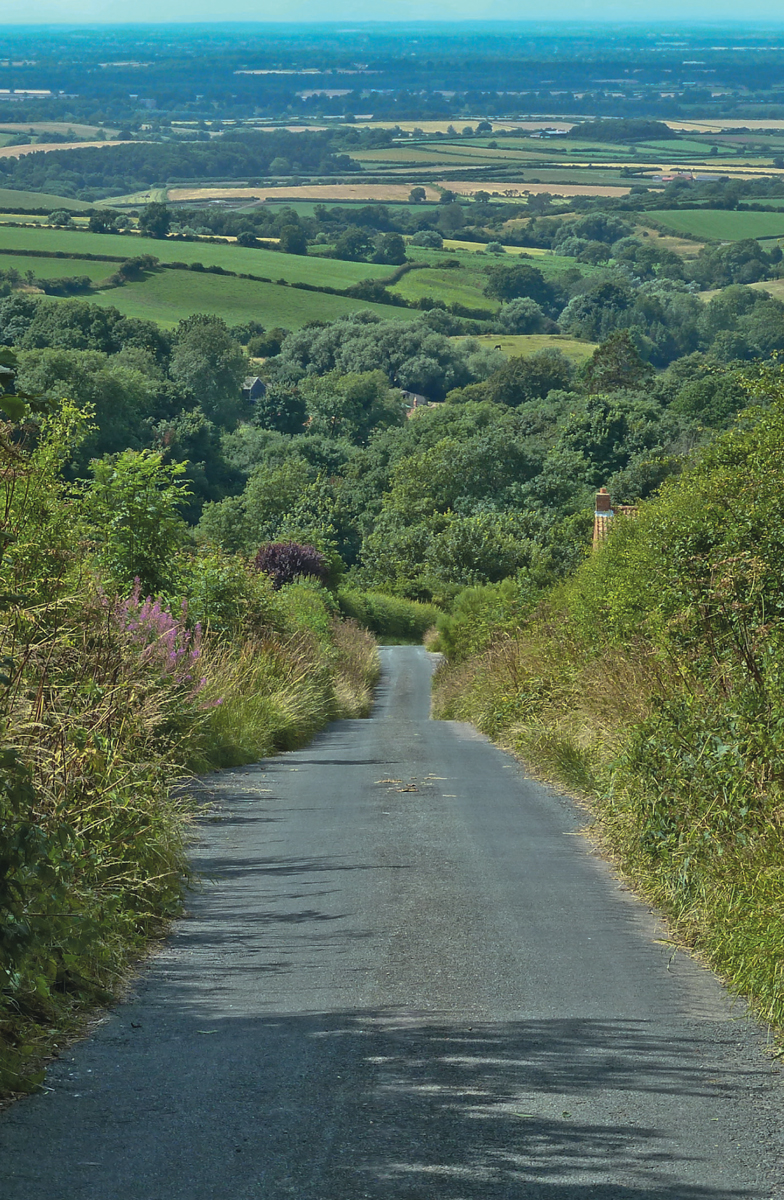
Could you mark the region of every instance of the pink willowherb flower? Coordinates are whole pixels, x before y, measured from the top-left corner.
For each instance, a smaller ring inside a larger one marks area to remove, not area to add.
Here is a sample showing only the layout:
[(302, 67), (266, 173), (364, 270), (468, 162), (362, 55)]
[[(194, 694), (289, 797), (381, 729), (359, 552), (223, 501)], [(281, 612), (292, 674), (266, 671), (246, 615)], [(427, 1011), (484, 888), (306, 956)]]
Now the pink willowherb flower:
[(170, 677), (175, 684), (185, 686), (189, 699), (195, 699), (207, 684), (206, 676), (199, 677), (194, 674), (201, 654), (202, 642), (201, 624), (197, 622), (192, 630), (187, 627), (187, 601), (183, 600), (179, 616), (175, 616), (163, 606), (160, 598), (147, 597), (142, 600), (140, 581), (137, 577), (130, 595), (125, 600), (116, 602), (111, 611), (112, 620), (119, 631), (137, 648), (141, 662), (161, 674)]

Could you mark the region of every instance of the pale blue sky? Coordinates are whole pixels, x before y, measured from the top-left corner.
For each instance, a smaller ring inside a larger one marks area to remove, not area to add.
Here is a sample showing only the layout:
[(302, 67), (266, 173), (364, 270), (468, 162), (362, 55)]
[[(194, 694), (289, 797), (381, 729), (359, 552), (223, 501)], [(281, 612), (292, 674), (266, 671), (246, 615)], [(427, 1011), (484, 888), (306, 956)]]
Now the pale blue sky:
[[(364, 0), (303, 0), (197, 0), (135, 0), (131, 6), (127, 0), (2, 0), (2, 24), (82, 23), (183, 22), (248, 20), (263, 21), (368, 21), (370, 6), (374, 20), (385, 21), (489, 19), (532, 21), (549, 20), (671, 22), (738, 22), (738, 0), (549, 0), (544, 12), (542, 4), (527, 0), (379, 0), (371, 6)], [(763, 21), (784, 24), (784, 0), (752, 0), (743, 7), (744, 22)]]

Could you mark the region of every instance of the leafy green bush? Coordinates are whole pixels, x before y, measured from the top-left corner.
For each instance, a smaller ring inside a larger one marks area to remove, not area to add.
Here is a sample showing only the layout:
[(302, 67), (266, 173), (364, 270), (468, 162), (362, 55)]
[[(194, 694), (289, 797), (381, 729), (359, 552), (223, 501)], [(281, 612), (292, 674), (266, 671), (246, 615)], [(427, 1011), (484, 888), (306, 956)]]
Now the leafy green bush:
[(407, 600), (377, 592), (363, 592), (346, 589), (338, 592), (338, 603), (341, 613), (384, 639), (401, 642), (405, 641), (420, 642), (427, 631), (435, 625), (439, 617), (439, 611), (435, 606)]

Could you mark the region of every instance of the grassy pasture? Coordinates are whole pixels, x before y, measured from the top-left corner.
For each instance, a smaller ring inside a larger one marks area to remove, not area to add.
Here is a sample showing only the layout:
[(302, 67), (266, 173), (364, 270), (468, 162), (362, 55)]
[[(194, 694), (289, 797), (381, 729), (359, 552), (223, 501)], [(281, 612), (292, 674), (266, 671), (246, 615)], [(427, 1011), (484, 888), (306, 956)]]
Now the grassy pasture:
[(36, 277), (46, 279), (79, 276), (88, 276), (94, 284), (102, 282), (117, 269), (117, 264), (97, 261), (73, 259), (59, 259), (44, 257), (21, 256), (0, 254), (0, 270), (16, 269), (23, 275), (29, 270), (33, 271)]
[[(778, 300), (784, 300), (784, 279), (777, 279), (773, 280), (763, 281), (749, 285), (754, 289), (766, 292)], [(709, 293), (703, 293), (703, 297), (707, 297)], [(710, 295), (718, 294), (718, 292), (714, 292)]]
[(311, 256), (290, 255), (266, 249), (250, 249), (231, 244), (151, 239), (133, 235), (98, 234), (86, 231), (49, 228), (22, 228), (0, 227), (0, 248), (50, 251), (55, 252), (102, 254), (128, 258), (149, 253), (164, 262), (200, 262), (206, 266), (220, 266), (227, 270), (264, 276), (273, 280), (282, 279), (344, 289), (365, 279), (388, 275), (391, 268), (369, 264), (344, 262)]
[(658, 223), (676, 233), (691, 235), (703, 240), (734, 241), (752, 238), (757, 239), (784, 237), (784, 213), (751, 212), (711, 210), (657, 210), (652, 215)]
[(558, 349), (567, 357), (578, 365), (587, 360), (596, 348), (596, 344), (576, 339), (563, 334), (513, 335), (482, 334), (476, 339), (484, 346), (492, 348), (500, 347), (501, 351), (508, 357), (528, 356), (544, 349)]
[[(481, 243), (451, 239), (444, 239), (444, 249), (452, 249), (469, 253), (485, 252), (485, 246)], [(541, 256), (547, 254), (546, 249), (511, 246), (505, 246), (504, 248), (507, 254), (514, 255), (524, 254), (534, 256)], [(503, 261), (503, 256), (488, 255), (493, 261), (497, 257), (499, 261)]]
[(711, 141), (706, 141), (701, 142), (693, 139), (683, 138), (676, 141), (671, 141), (667, 139), (647, 141), (635, 144), (639, 153), (652, 150), (658, 155), (664, 154), (670, 157), (674, 154), (685, 154), (699, 156), (707, 160), (730, 152), (719, 145), (718, 155), (710, 155)]
[[(316, 207), (325, 202), (314, 200), (307, 201), (295, 200), (268, 200), (264, 202), (264, 208), (280, 209), (285, 208), (291, 209), (301, 216), (312, 216)], [(427, 203), (410, 203), (406, 201), (383, 201), (384, 207), (393, 212), (403, 211), (416, 214), (427, 213), (432, 214), (435, 202)], [(348, 200), (325, 204), (327, 208), (338, 207), (343, 208), (348, 211), (359, 210), (370, 204), (380, 203), (374, 200)], [(255, 211), (261, 206), (255, 204), (242, 207), (241, 211)]]
[(85, 202), (53, 194), (12, 189), (0, 187), (0, 209), (9, 210), (41, 209), (46, 208), (50, 210), (63, 209), (73, 212), (83, 211), (91, 206)]
[(195, 312), (212, 313), (222, 317), (229, 325), (256, 319), (268, 327), (279, 326), (295, 330), (313, 320), (329, 321), (360, 309), (373, 311), (384, 319), (408, 321), (419, 315), (414, 310), (370, 303), (273, 284), (267, 284), (227, 277), (166, 270), (155, 274), (142, 281), (104, 292), (93, 298), (99, 303), (116, 308), (126, 316), (150, 319), (168, 328)]
[(416, 300), (426, 298), (441, 300), (447, 305), (457, 303), (467, 307), (485, 309), (489, 315), (499, 309), (498, 302), (484, 296), (482, 290), (486, 281), (485, 275), (477, 271), (467, 270), (449, 270), (435, 266), (410, 272), (389, 290), (409, 300)]

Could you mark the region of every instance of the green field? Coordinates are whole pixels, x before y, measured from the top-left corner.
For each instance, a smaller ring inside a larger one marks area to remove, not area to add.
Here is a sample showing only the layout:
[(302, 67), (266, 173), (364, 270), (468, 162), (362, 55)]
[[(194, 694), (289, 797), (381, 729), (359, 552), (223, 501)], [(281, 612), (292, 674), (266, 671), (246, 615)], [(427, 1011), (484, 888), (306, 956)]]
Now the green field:
[(63, 209), (74, 212), (85, 210), (91, 206), (85, 202), (48, 193), (27, 191), (4, 188), (0, 188), (0, 210), (15, 209), (19, 210), (36, 209), (46, 209), (50, 210)]
[[(453, 241), (444, 245), (461, 246), (456, 250), (435, 250), (422, 247), (407, 246), (407, 255), (411, 260), (429, 265), (407, 273), (388, 290), (410, 300), (428, 297), (443, 300), (446, 305), (457, 303), (469, 308), (484, 308), (490, 314), (498, 311), (499, 303), (483, 295), (488, 269), (498, 265), (512, 266), (525, 251), (513, 246), (507, 255), (477, 254), (485, 248), (479, 243), (460, 243)], [(530, 266), (535, 266), (546, 279), (556, 276), (578, 265), (573, 258), (556, 255), (546, 251), (532, 250)], [(589, 276), (600, 268), (579, 263), (579, 269), (584, 276)], [(459, 270), (451, 266), (455, 261), (461, 265)]]
[[(397, 201), (347, 200), (327, 200), (329, 201), (288, 199), (273, 200), (268, 198), (261, 205), (257, 202), (239, 207), (238, 212), (257, 211), (261, 208), (277, 210), (285, 208), (294, 210), (298, 215), (313, 216), (315, 207), (339, 208), (351, 211), (381, 205), (387, 210), (417, 214), (424, 213), (432, 214), (437, 205), (435, 201), (427, 203), (412, 203)], [(173, 211), (183, 208), (200, 207), (187, 202), (178, 201), (171, 205)]]
[(408, 300), (416, 300), (427, 297), (443, 301), (447, 306), (453, 303), (457, 303), (469, 308), (482, 308), (490, 315), (499, 309), (499, 303), (483, 295), (483, 288), (487, 280), (483, 272), (469, 269), (453, 270), (434, 266), (409, 272), (389, 290)]
[(80, 276), (88, 276), (94, 284), (101, 282), (116, 271), (118, 264), (85, 260), (0, 254), (0, 270), (16, 269), (23, 275), (30, 270), (39, 278), (47, 279)]
[(101, 293), (92, 298), (95, 302), (116, 308), (126, 316), (149, 319), (169, 328), (192, 313), (210, 313), (221, 317), (229, 324), (239, 324), (254, 318), (268, 327), (299, 328), (311, 321), (329, 321), (360, 309), (373, 311), (384, 319), (407, 321), (419, 316), (415, 310), (363, 302), (344, 297), (222, 276), (206, 275), (185, 271), (162, 270), (141, 281)]
[(676, 233), (690, 235), (703, 240), (732, 241), (747, 239), (762, 239), (784, 237), (784, 214), (777, 213), (710, 210), (658, 210), (650, 214), (642, 214), (639, 219), (644, 225), (646, 215), (654, 217), (658, 224)]
[(597, 344), (572, 338), (567, 335), (538, 334), (534, 335), (508, 335), (482, 334), (476, 339), (484, 346), (491, 348), (500, 347), (501, 351), (509, 357), (514, 357), (530, 355), (544, 349), (558, 349), (567, 357), (578, 365), (590, 357), (596, 348)]
[(387, 275), (392, 268), (362, 263), (354, 263), (308, 256), (290, 255), (264, 249), (248, 249), (231, 244), (151, 239), (134, 235), (104, 234), (49, 228), (17, 228), (0, 226), (0, 248), (58, 251), (79, 255), (83, 253), (130, 257), (149, 253), (164, 262), (200, 262), (207, 266), (219, 266), (236, 273), (250, 273), (270, 278), (345, 289), (362, 280)]

